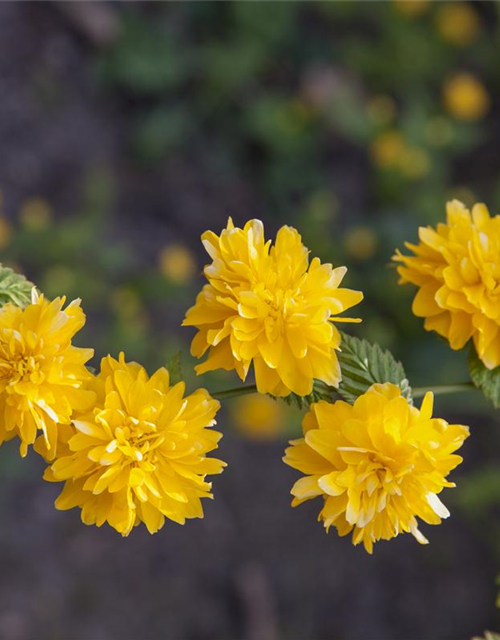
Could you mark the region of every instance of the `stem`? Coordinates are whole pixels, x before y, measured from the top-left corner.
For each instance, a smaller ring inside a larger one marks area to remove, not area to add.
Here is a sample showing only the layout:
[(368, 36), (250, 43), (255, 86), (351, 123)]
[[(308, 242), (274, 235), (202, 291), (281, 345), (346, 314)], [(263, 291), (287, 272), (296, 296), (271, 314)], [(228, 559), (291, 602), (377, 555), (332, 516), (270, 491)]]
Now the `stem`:
[(236, 397), (253, 393), (257, 393), (257, 388), (255, 384), (254, 385), (250, 385), (219, 391), (211, 393), (211, 396), (216, 399), (226, 399)]
[(428, 391), (432, 391), (436, 395), (442, 395), (456, 393), (461, 393), (470, 391), (475, 390), (475, 385), (471, 382), (462, 383), (451, 385), (438, 386), (428, 387), (417, 387), (412, 389), (412, 396), (415, 398), (419, 398), (424, 396)]

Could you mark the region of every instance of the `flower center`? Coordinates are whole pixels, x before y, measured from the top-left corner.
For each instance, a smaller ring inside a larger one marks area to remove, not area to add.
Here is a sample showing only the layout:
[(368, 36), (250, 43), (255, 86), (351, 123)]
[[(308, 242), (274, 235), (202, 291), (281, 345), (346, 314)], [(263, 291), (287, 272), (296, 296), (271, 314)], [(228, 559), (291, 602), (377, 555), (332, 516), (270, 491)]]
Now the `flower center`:
[(17, 354), (14, 357), (8, 360), (4, 358), (0, 358), (0, 378), (9, 381), (12, 385), (21, 382), (31, 382), (35, 384), (40, 384), (43, 380), (45, 376), (41, 369), (41, 360), (38, 356)]
[[(151, 460), (151, 452), (164, 443), (165, 435), (157, 433), (155, 424), (147, 421), (141, 420), (126, 414), (123, 410), (118, 410), (111, 412), (108, 410), (103, 410), (96, 415), (96, 422), (101, 423), (113, 432), (114, 437), (106, 447), (106, 451), (110, 454), (118, 450), (130, 462), (142, 462), (147, 460)], [(111, 425), (120, 425), (113, 428)]]

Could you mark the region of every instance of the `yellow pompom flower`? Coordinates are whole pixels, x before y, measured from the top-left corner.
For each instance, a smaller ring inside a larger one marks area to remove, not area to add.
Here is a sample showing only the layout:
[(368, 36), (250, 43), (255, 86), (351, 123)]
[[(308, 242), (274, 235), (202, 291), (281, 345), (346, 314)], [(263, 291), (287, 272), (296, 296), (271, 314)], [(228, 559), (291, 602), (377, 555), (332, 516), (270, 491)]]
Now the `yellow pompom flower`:
[(292, 507), (320, 495), (325, 502), (318, 519), (323, 522), (327, 532), (333, 524), (342, 537), (353, 531), (353, 544), (362, 543), (368, 552), (372, 553), (373, 543), (381, 539), (389, 540), (401, 533), (411, 532), (420, 543), (428, 543), (418, 528), (417, 517), (429, 524), (438, 524), (450, 514), (438, 497), (443, 488), (456, 486), (445, 478), (463, 459), (454, 453), (463, 443), (469, 432), (467, 427), (460, 425), (449, 425), (444, 419), (432, 418), (433, 394), (427, 393), (419, 410), (402, 397), (398, 386), (387, 383), (374, 385), (351, 405), (341, 400), (331, 404), (323, 401), (313, 404), (303, 423), (304, 437), (291, 442), (284, 459), (287, 464), (305, 474), (292, 488)]
[(398, 269), (401, 283), (412, 283), (420, 287), (411, 307), (416, 316), (425, 318), (425, 329), (436, 332), (447, 339), (452, 349), (459, 350), (472, 338), (478, 355), (487, 368), (492, 369), (500, 365), (500, 298), (499, 294), (500, 272), (500, 216), (491, 217), (484, 204), (475, 204), (471, 212), (460, 202), (455, 200), (447, 204), (447, 224), (438, 224), (436, 229), (429, 227), (419, 229), (419, 245), (405, 244), (416, 255), (404, 256), (398, 250), (393, 260), (403, 263)]
[(221, 405), (202, 388), (184, 398), (185, 386), (182, 382), (171, 386), (168, 371), (162, 367), (149, 377), (144, 368), (136, 363), (127, 363), (121, 353), (118, 361), (109, 356), (102, 360), (100, 373), (91, 380), (89, 387), (97, 396), (94, 409), (73, 417), (74, 433), (68, 440), (66, 448), (46, 472), (44, 478), (49, 481), (65, 481), (65, 485), (55, 504), (59, 510), (81, 507), (81, 519), (86, 524), (100, 526), (106, 522), (124, 536), (128, 535), (134, 526), (143, 521), (151, 534), (162, 528), (166, 517), (182, 525), (189, 518), (203, 518), (200, 498), (211, 498), (211, 484), (205, 480), (205, 475), (220, 473), (225, 465), (222, 461), (205, 456), (216, 447), (222, 434), (209, 428), (215, 424), (215, 415)]
[[(208, 360), (196, 367), (198, 374), (217, 369), (235, 370), (244, 381), (253, 361), (258, 392), (284, 396), (292, 392), (302, 396), (311, 393), (314, 378), (336, 387), (342, 377), (335, 351), (340, 347), (340, 333), (332, 323), (337, 315), (362, 301), (363, 293), (338, 287), (347, 271), (345, 267), (333, 268), (331, 264), (322, 264), (317, 257), (309, 263), (308, 251), (296, 229), (286, 226), (279, 230), (274, 246), (265, 241), (263, 223), (258, 220), (250, 220), (243, 229), (235, 228), (231, 219), (219, 236), (210, 231), (203, 234), (202, 241), (213, 262), (203, 270), (209, 282), (197, 297), (196, 303), (187, 313), (183, 324), (199, 330), (192, 343), (191, 353), (200, 359), (209, 349)], [(338, 321), (350, 321), (348, 317)]]
[(84, 365), (93, 355), (93, 350), (78, 348), (71, 344), (72, 337), (85, 325), (85, 316), (80, 306), (80, 300), (75, 300), (64, 309), (65, 298), (57, 298), (50, 302), (33, 290), (32, 304), (23, 309), (9, 303), (0, 309), (0, 443), (17, 436), (21, 439), (20, 451), (22, 456), (26, 455), (28, 446), (34, 443), (41, 430), (42, 434), (36, 442), (36, 449), (49, 459), (55, 456), (61, 426), (70, 424), (73, 409), (83, 409), (92, 398), (91, 394), (82, 389), (82, 383), (91, 376)]

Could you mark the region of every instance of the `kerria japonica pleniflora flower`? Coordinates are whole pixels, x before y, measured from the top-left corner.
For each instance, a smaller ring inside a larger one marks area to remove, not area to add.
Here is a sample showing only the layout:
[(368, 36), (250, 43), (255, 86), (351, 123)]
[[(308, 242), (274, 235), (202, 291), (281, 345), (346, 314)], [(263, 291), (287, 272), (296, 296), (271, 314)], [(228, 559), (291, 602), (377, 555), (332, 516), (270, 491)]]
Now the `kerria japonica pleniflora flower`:
[(285, 397), (292, 392), (304, 397), (312, 392), (314, 378), (336, 387), (342, 377), (336, 353), (340, 345), (340, 334), (333, 322), (354, 320), (335, 317), (362, 301), (363, 293), (339, 287), (347, 268), (323, 264), (315, 257), (309, 263), (309, 253), (296, 229), (286, 226), (279, 229), (274, 246), (265, 241), (263, 223), (252, 219), (242, 228), (236, 228), (230, 218), (226, 227), (219, 236), (209, 230), (201, 236), (203, 243), (213, 262), (203, 270), (208, 282), (197, 297), (196, 304), (187, 312), (183, 325), (195, 327), (199, 330), (192, 343), (191, 353), (199, 359), (208, 351), (207, 360), (195, 368), (198, 374), (217, 369), (235, 370), (244, 381), (253, 362), (257, 391)]
[(26, 455), (28, 447), (36, 441), (35, 448), (49, 460), (56, 455), (58, 441), (62, 431), (69, 428), (73, 409), (83, 410), (92, 401), (93, 395), (82, 388), (83, 383), (91, 376), (84, 364), (93, 356), (93, 350), (78, 348), (72, 345), (72, 339), (85, 323), (85, 316), (77, 299), (64, 308), (65, 298), (57, 298), (50, 303), (33, 288), (32, 301), (24, 310), (10, 303), (0, 308), (0, 443), (18, 436), (21, 442), (20, 451), (22, 456)]
[(305, 474), (292, 488), (293, 506), (319, 496), (323, 498), (324, 504), (319, 516), (327, 530), (333, 525), (341, 536), (353, 533), (352, 540), (355, 545), (362, 543), (368, 552), (372, 553), (373, 543), (381, 539), (387, 540), (406, 532), (412, 533), (420, 543), (428, 542), (418, 529), (417, 517), (429, 524), (438, 524), (450, 514), (438, 497), (443, 488), (456, 486), (445, 478), (463, 459), (455, 454), (469, 434), (468, 426), (448, 424), (444, 419), (432, 418), (433, 394), (427, 393), (419, 410), (407, 402), (396, 385), (387, 383), (374, 385), (352, 405), (340, 400), (333, 404), (321, 401), (312, 405), (303, 422), (304, 437), (291, 442), (284, 459), (287, 464)]
[(412, 311), (416, 316), (425, 318), (425, 328), (436, 332), (447, 339), (452, 349), (459, 350), (472, 338), (479, 358), (489, 370), (500, 365), (500, 216), (491, 217), (484, 204), (475, 204), (471, 212), (459, 201), (455, 200), (447, 204), (447, 223), (438, 224), (436, 229), (422, 226), (419, 231), (419, 245), (405, 244), (416, 255), (406, 256), (397, 251), (393, 259), (403, 264), (397, 266), (401, 284), (409, 282), (420, 287), (413, 301)]
[(92, 410), (73, 417), (74, 433), (68, 440), (65, 452), (60, 446), (60, 453), (43, 477), (50, 482), (64, 481), (65, 485), (56, 502), (56, 508), (63, 510), (80, 507), (82, 522), (99, 526), (106, 522), (124, 536), (128, 535), (134, 526), (144, 522), (150, 534), (162, 528), (166, 517), (182, 525), (189, 518), (204, 517), (200, 498), (211, 498), (211, 484), (204, 478), (209, 474), (219, 474), (226, 463), (205, 455), (217, 447), (221, 434), (209, 428), (216, 424), (215, 415), (221, 405), (202, 388), (185, 397), (185, 386), (183, 382), (171, 386), (168, 370), (161, 368), (149, 378), (144, 368), (136, 363), (126, 363), (122, 352), (118, 361), (109, 356), (102, 360), (100, 373), (92, 378), (89, 387), (96, 395), (96, 403)]

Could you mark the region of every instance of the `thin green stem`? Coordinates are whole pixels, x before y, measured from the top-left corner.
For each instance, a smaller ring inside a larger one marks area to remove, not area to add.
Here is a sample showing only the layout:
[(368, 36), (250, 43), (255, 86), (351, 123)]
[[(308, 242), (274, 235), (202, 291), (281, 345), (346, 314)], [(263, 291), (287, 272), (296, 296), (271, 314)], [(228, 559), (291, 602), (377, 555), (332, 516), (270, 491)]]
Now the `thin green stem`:
[(419, 398), (424, 396), (428, 391), (432, 391), (436, 395), (441, 395), (457, 393), (461, 393), (470, 391), (475, 390), (475, 385), (471, 382), (462, 383), (451, 385), (438, 386), (426, 387), (416, 387), (412, 389), (412, 396), (415, 398)]
[(250, 385), (224, 390), (211, 393), (213, 398), (221, 400), (240, 396), (258, 392), (256, 385)]

